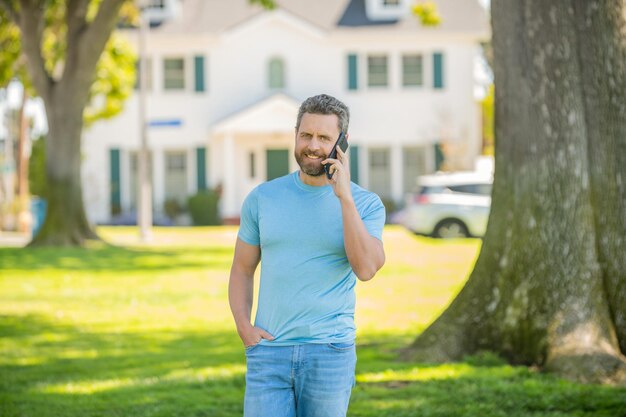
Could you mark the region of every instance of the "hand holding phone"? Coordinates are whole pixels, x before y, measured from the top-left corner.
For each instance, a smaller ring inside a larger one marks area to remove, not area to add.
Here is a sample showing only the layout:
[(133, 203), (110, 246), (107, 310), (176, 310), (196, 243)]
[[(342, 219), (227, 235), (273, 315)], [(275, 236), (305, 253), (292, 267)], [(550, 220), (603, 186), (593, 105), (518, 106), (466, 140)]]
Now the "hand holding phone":
[[(348, 147), (348, 143), (345, 135), (343, 131), (341, 131), (339, 136), (330, 153), (327, 158), (336, 159), (337, 157), (337, 146), (339, 146), (342, 151), (345, 153)], [(332, 175), (330, 172), (331, 163), (327, 163), (323, 165), (328, 179), (331, 179), (334, 173)]]

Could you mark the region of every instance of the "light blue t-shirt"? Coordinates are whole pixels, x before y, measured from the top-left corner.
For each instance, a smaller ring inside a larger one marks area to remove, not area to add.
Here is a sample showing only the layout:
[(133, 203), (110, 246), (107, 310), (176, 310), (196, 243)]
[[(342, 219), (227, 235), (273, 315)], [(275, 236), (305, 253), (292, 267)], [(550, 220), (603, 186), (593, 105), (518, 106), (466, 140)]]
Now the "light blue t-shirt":
[[(348, 261), (344, 246), (342, 216), (340, 203), (331, 186), (311, 186), (303, 183), (296, 172), (259, 185), (245, 199), (241, 214), (241, 222), (238, 237), (249, 245), (261, 246), (261, 272), (258, 304), (255, 325), (267, 331), (275, 337), (275, 341), (262, 340), (262, 344), (282, 346), (306, 343), (332, 343), (349, 342), (355, 339), (355, 326), (354, 322), (356, 277)], [(381, 240), (385, 217), (385, 209), (379, 197), (351, 182), (352, 195), (359, 213), (370, 235)]]

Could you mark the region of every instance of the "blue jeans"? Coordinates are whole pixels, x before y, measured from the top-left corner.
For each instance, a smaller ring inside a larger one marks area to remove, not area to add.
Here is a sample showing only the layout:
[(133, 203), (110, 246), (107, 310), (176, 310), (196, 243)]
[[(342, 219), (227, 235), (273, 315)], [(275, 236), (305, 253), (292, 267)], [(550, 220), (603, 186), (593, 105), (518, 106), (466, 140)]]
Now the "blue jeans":
[(246, 349), (247, 367), (244, 407), (244, 417), (345, 417), (355, 379), (356, 353), (355, 346), (352, 342), (337, 344), (308, 344), (289, 346), (275, 346), (257, 345)]

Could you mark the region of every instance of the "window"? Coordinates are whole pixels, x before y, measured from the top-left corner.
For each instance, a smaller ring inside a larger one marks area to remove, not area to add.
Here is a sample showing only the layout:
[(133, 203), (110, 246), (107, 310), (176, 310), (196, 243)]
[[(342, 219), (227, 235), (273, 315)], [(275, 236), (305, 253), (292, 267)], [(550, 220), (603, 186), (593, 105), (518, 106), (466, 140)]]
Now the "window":
[(491, 188), (492, 188), (491, 184), (480, 184), (471, 184), (451, 185), (447, 187), (451, 192), (470, 194), (486, 195), (487, 196), (491, 195)]
[(285, 76), (284, 63), (282, 59), (278, 58), (272, 58), (269, 62), (269, 71), (268, 69), (269, 77), (269, 89), (281, 89), (285, 87)]
[(368, 56), (368, 86), (373, 87), (386, 87), (388, 84), (388, 61), (387, 56), (383, 55), (379, 55), (377, 56)]
[(151, 8), (153, 8), (164, 9), (165, 7), (166, 0), (151, 0), (149, 6)]
[(386, 169), (389, 165), (389, 151), (385, 149), (373, 149), (370, 153), (370, 166), (373, 168), (382, 168)]
[(172, 153), (174, 152), (166, 154), (166, 169), (171, 172), (176, 171), (180, 172), (186, 170), (186, 155), (183, 153)]
[(369, 148), (368, 180), (369, 180), (368, 188), (372, 191), (376, 193), (382, 198), (391, 198), (391, 189), (392, 189), (390, 157), (390, 148)]
[(184, 59), (180, 58), (168, 58), (164, 60), (164, 90), (184, 90), (185, 86), (185, 76)]
[(165, 176), (164, 193), (165, 201), (170, 200), (176, 200), (182, 205), (184, 205), (187, 199), (188, 190), (187, 187), (187, 157), (186, 152), (176, 151), (165, 152)]
[(414, 54), (410, 55), (404, 55), (402, 58), (402, 80), (403, 86), (419, 86), (423, 85), (423, 65), (422, 56), (418, 54)]

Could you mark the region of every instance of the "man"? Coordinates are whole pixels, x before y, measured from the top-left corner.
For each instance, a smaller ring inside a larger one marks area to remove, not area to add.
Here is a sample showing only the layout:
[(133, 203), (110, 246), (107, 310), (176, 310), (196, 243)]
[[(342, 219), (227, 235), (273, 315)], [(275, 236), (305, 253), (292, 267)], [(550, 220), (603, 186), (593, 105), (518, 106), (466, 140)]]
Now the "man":
[[(356, 360), (354, 315), (356, 278), (368, 282), (383, 265), (385, 258), (381, 237), (386, 212), (378, 196), (350, 182), (349, 158), (337, 145), (337, 158), (327, 158), (342, 131), (347, 135), (349, 118), (348, 106), (328, 95), (319, 95), (306, 99), (300, 107), (295, 130), (295, 154), (300, 170), (256, 187), (244, 200), (229, 285), (229, 301), (239, 334), (246, 348), (247, 368), (244, 416), (299, 417), (326, 416), (345, 416), (354, 380)], [(260, 286), (255, 324), (251, 325), (254, 273), (260, 261), (261, 265)], [(332, 177), (328, 179), (323, 165), (329, 163)]]

